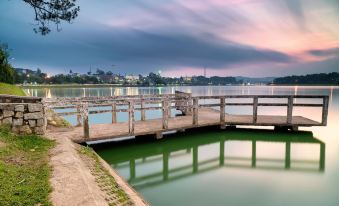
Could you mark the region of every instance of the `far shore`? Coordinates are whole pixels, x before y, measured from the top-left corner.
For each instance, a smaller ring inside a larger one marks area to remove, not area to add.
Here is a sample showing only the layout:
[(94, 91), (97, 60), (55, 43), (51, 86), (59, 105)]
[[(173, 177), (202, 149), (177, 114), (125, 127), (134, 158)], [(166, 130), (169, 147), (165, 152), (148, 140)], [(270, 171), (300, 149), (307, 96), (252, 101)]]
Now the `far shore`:
[(25, 85), (21, 84), (18, 84), (19, 87), (28, 89), (37, 88), (87, 88), (108, 87), (165, 87), (186, 86), (282, 86), (280, 87), (289, 86), (295, 86), (316, 87), (327, 87), (331, 86), (335, 87), (339, 87), (339, 85), (319, 85), (315, 84), (293, 85), (280, 85), (274, 84), (267, 85), (263, 84), (243, 85), (239, 84), (229, 85), (148, 85), (150, 86), (142, 85), (132, 85), (112, 84), (35, 84), (37, 85), (29, 84)]

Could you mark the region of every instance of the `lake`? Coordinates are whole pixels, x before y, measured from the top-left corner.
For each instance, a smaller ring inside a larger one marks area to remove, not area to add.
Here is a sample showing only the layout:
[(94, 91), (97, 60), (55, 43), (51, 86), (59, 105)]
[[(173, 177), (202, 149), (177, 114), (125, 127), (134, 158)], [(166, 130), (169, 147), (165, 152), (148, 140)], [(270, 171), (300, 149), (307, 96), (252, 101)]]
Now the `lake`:
[[(100, 88), (63, 88), (25, 89), (31, 96), (56, 97), (155, 94), (172, 93), (176, 90), (190, 92), (194, 95), (222, 95), (243, 94), (288, 95), (292, 94), (301, 95), (330, 95), (328, 125), (324, 127), (300, 128), (300, 132), (275, 132), (269, 127), (241, 128), (234, 130), (199, 130), (165, 136), (163, 140), (139, 139), (134, 139), (106, 144), (92, 145), (98, 154), (104, 159), (141, 194), (152, 205), (220, 205), (283, 206), (287, 205), (294, 206), (306, 205), (311, 206), (339, 206), (339, 87), (263, 86), (201, 86), (197, 87), (140, 87), (118, 88), (114, 87)], [(317, 108), (298, 109), (293, 112), (319, 121), (321, 113)], [(107, 123), (111, 121), (111, 114), (90, 115), (90, 123)], [(284, 114), (287, 108), (270, 107), (260, 109), (259, 114)], [(229, 107), (225, 110), (229, 113), (251, 113), (250, 108)], [(75, 123), (75, 117), (67, 117), (70, 122)], [(119, 115), (120, 122), (126, 120), (124, 116)], [(156, 118), (158, 114), (153, 112), (150, 116)]]

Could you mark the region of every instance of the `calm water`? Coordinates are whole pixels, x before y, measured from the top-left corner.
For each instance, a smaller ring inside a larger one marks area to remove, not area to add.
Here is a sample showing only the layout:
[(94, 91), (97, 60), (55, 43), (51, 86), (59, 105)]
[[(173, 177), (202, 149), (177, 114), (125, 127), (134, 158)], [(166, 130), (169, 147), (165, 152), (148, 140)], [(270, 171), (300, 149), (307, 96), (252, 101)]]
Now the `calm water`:
[[(140, 139), (94, 146), (97, 152), (129, 182), (139, 192), (153, 205), (220, 205), (283, 206), (287, 205), (298, 206), (306, 205), (311, 206), (339, 206), (339, 87), (238, 87), (187, 87), (139, 88), (113, 88), (33, 89), (29, 90), (31, 95), (52, 97), (57, 96), (90, 96), (136, 94), (170, 93), (178, 89), (198, 95), (249, 94), (323, 94), (330, 96), (328, 127), (301, 128), (302, 132), (292, 133), (278, 133), (271, 130), (255, 129), (242, 129), (222, 131), (213, 129), (209, 131), (199, 131), (171, 135), (157, 141)], [(304, 109), (295, 109), (294, 114), (300, 114), (316, 120), (320, 119), (321, 112), (318, 108)], [(283, 108), (264, 108), (259, 110), (259, 114), (284, 114), (287, 110)], [(89, 117), (92, 123), (110, 121), (110, 114), (105, 115), (96, 115)], [(251, 113), (250, 108), (229, 107), (225, 112), (232, 113)], [(150, 117), (155, 118), (159, 113), (151, 113)], [(120, 122), (125, 120), (123, 114), (120, 118)], [(307, 100), (297, 100), (303, 102)]]

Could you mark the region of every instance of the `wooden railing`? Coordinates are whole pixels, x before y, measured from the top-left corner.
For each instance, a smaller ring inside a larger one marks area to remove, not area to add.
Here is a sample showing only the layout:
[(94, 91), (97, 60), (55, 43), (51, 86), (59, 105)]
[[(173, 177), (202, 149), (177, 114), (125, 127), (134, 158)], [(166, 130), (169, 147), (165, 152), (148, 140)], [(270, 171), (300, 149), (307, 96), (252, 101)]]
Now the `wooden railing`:
[[(89, 121), (88, 116), (91, 114), (112, 113), (112, 124), (117, 123), (117, 112), (128, 112), (128, 130), (130, 135), (134, 135), (135, 112), (140, 110), (141, 116), (141, 121), (147, 120), (146, 115), (146, 111), (151, 110), (162, 110), (162, 130), (168, 130), (168, 121), (171, 116), (171, 109), (175, 109), (179, 110), (185, 115), (192, 116), (192, 125), (199, 126), (199, 109), (206, 107), (219, 107), (220, 111), (220, 124), (222, 128), (227, 124), (225, 110), (227, 106), (253, 106), (253, 117), (251, 125), (256, 125), (258, 120), (258, 107), (287, 107), (286, 119), (286, 126), (293, 126), (292, 117), (294, 107), (322, 107), (322, 120), (319, 126), (325, 126), (327, 123), (329, 96), (291, 95), (233, 95), (211, 96), (193, 96), (188, 93), (180, 92), (176, 91), (175, 94), (153, 95), (136, 95), (112, 97), (95, 97), (73, 98), (67, 98), (45, 99), (44, 103), (48, 108), (55, 109), (76, 109), (76, 111), (68, 112), (61, 112), (57, 114), (64, 116), (71, 115), (77, 115), (77, 125), (83, 125), (85, 138), (89, 138)], [(295, 103), (294, 99), (322, 99), (321, 103)], [(260, 103), (260, 99), (287, 99), (286, 103)], [(249, 99), (252, 101), (245, 103), (233, 102), (229, 102), (230, 99)], [(203, 104), (199, 103), (199, 100), (206, 100), (217, 101), (217, 103)], [(88, 109), (97, 107), (112, 107), (109, 109), (90, 110)]]

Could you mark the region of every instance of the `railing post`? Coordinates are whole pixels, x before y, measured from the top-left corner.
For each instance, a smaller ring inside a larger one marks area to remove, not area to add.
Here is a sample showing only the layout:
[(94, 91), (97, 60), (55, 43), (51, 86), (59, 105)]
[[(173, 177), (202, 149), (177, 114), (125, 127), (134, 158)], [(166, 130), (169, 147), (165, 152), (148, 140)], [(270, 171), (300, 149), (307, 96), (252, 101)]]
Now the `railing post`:
[(134, 134), (134, 103), (133, 101), (129, 101), (128, 104), (128, 111), (129, 115), (128, 116), (129, 134)]
[(221, 129), (225, 129), (226, 128), (225, 121), (225, 97), (221, 97), (220, 100), (220, 125)]
[(257, 123), (257, 119), (258, 105), (258, 97), (254, 97), (253, 100), (253, 124), (256, 124)]
[(289, 96), (291, 97), (288, 97), (288, 101), (287, 114), (287, 123), (290, 124), (292, 123), (292, 119), (293, 107), (293, 98), (294, 100), (293, 96)]
[(145, 105), (145, 103), (143, 99), (141, 101), (141, 121), (145, 121), (146, 120), (145, 113), (145, 109), (144, 111)]
[(162, 100), (162, 128), (164, 129), (168, 129), (168, 107), (167, 103), (168, 104), (167, 100)]
[(117, 121), (116, 105), (116, 103), (115, 102), (113, 103), (112, 104), (112, 124), (116, 123)]
[(198, 104), (199, 99), (196, 97), (194, 97), (193, 100), (193, 125), (198, 125), (198, 114), (199, 102)]
[(328, 110), (329, 102), (329, 98), (328, 96), (324, 96), (323, 99), (322, 115), (322, 123), (320, 123), (324, 126), (328, 125), (327, 124)]
[(90, 138), (89, 129), (89, 119), (88, 117), (89, 113), (88, 109), (88, 105), (87, 103), (83, 103), (82, 106), (82, 110), (83, 122), (84, 138), (86, 138), (86, 139)]
[(77, 105), (77, 126), (81, 126), (82, 124), (81, 110), (81, 106), (79, 105)]

